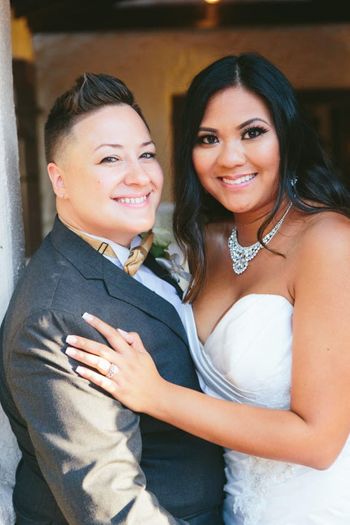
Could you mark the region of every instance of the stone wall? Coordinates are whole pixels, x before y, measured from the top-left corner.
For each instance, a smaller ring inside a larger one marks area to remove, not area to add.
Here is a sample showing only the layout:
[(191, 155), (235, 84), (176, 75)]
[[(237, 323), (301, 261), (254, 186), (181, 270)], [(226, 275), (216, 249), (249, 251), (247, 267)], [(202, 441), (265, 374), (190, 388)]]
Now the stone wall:
[[(22, 264), (24, 251), (18, 168), (18, 153), (13, 93), (12, 71), (11, 66), (10, 13), (9, 1), (0, 1), (0, 147), (0, 290), (0, 321), (2, 320), (12, 293), (15, 282)], [(11, 525), (14, 521), (12, 505), (12, 488), (14, 484), (15, 467), (19, 457), (17, 443), (10, 429), (7, 418), (0, 405), (0, 525)]]

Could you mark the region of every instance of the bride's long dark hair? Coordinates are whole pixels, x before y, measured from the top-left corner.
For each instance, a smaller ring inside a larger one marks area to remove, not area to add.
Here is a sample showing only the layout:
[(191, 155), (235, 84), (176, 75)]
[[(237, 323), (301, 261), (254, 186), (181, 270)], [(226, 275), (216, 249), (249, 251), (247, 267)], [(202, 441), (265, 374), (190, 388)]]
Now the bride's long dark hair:
[(280, 159), (280, 179), (277, 197), (273, 209), (259, 229), (257, 235), (261, 242), (265, 230), (274, 218), (281, 205), (283, 198), (287, 197), (295, 207), (309, 214), (330, 210), (350, 216), (350, 195), (348, 190), (335, 173), (326, 157), (315, 132), (302, 114), (293, 89), (286, 77), (270, 61), (255, 53), (247, 53), (237, 56), (227, 56), (216, 61), (196, 75), (187, 92), (182, 122), (181, 142), (175, 162), (175, 197), (174, 230), (177, 240), (187, 256), (192, 277), (186, 300), (191, 301), (196, 297), (204, 281), (206, 262), (204, 246), (204, 228), (207, 223), (226, 218), (232, 218), (232, 214), (202, 188), (192, 163), (192, 152), (196, 142), (199, 127), (210, 99), (217, 93), (229, 87), (240, 86), (257, 95), (265, 102), (271, 114), (279, 141)]

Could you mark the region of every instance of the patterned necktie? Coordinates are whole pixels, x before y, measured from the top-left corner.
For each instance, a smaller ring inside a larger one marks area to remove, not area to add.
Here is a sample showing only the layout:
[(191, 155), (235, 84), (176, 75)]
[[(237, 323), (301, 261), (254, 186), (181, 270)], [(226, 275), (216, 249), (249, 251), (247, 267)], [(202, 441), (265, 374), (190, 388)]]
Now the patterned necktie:
[(129, 275), (133, 277), (146, 258), (152, 246), (154, 234), (150, 231), (143, 238), (141, 244), (132, 249), (129, 254), (128, 258), (124, 264), (124, 271)]

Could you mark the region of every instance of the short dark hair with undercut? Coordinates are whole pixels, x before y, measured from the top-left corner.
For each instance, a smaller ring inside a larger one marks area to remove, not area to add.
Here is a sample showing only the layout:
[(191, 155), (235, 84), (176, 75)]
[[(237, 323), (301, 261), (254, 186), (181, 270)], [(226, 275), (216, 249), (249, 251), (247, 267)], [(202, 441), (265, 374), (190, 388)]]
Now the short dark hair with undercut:
[(77, 78), (73, 87), (57, 98), (48, 116), (45, 126), (45, 150), (47, 162), (53, 162), (55, 158), (58, 148), (63, 140), (69, 133), (76, 122), (82, 117), (105, 106), (126, 104), (133, 108), (140, 116), (148, 128), (147, 123), (139, 107), (135, 102), (133, 94), (125, 84), (124, 82), (117, 78), (106, 74), (85, 73)]

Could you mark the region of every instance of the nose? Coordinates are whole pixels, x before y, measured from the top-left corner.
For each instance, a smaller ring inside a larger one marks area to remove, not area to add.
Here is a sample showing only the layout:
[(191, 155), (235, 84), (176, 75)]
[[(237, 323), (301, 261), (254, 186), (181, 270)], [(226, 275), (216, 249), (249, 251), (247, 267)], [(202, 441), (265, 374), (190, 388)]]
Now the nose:
[(138, 159), (129, 160), (127, 168), (124, 178), (125, 184), (130, 185), (147, 185), (150, 181), (150, 177), (147, 171)]
[(246, 159), (244, 147), (239, 139), (238, 141), (231, 141), (227, 143), (223, 143), (218, 156), (217, 160), (219, 165), (223, 167), (231, 168), (237, 165), (242, 165), (245, 163)]

